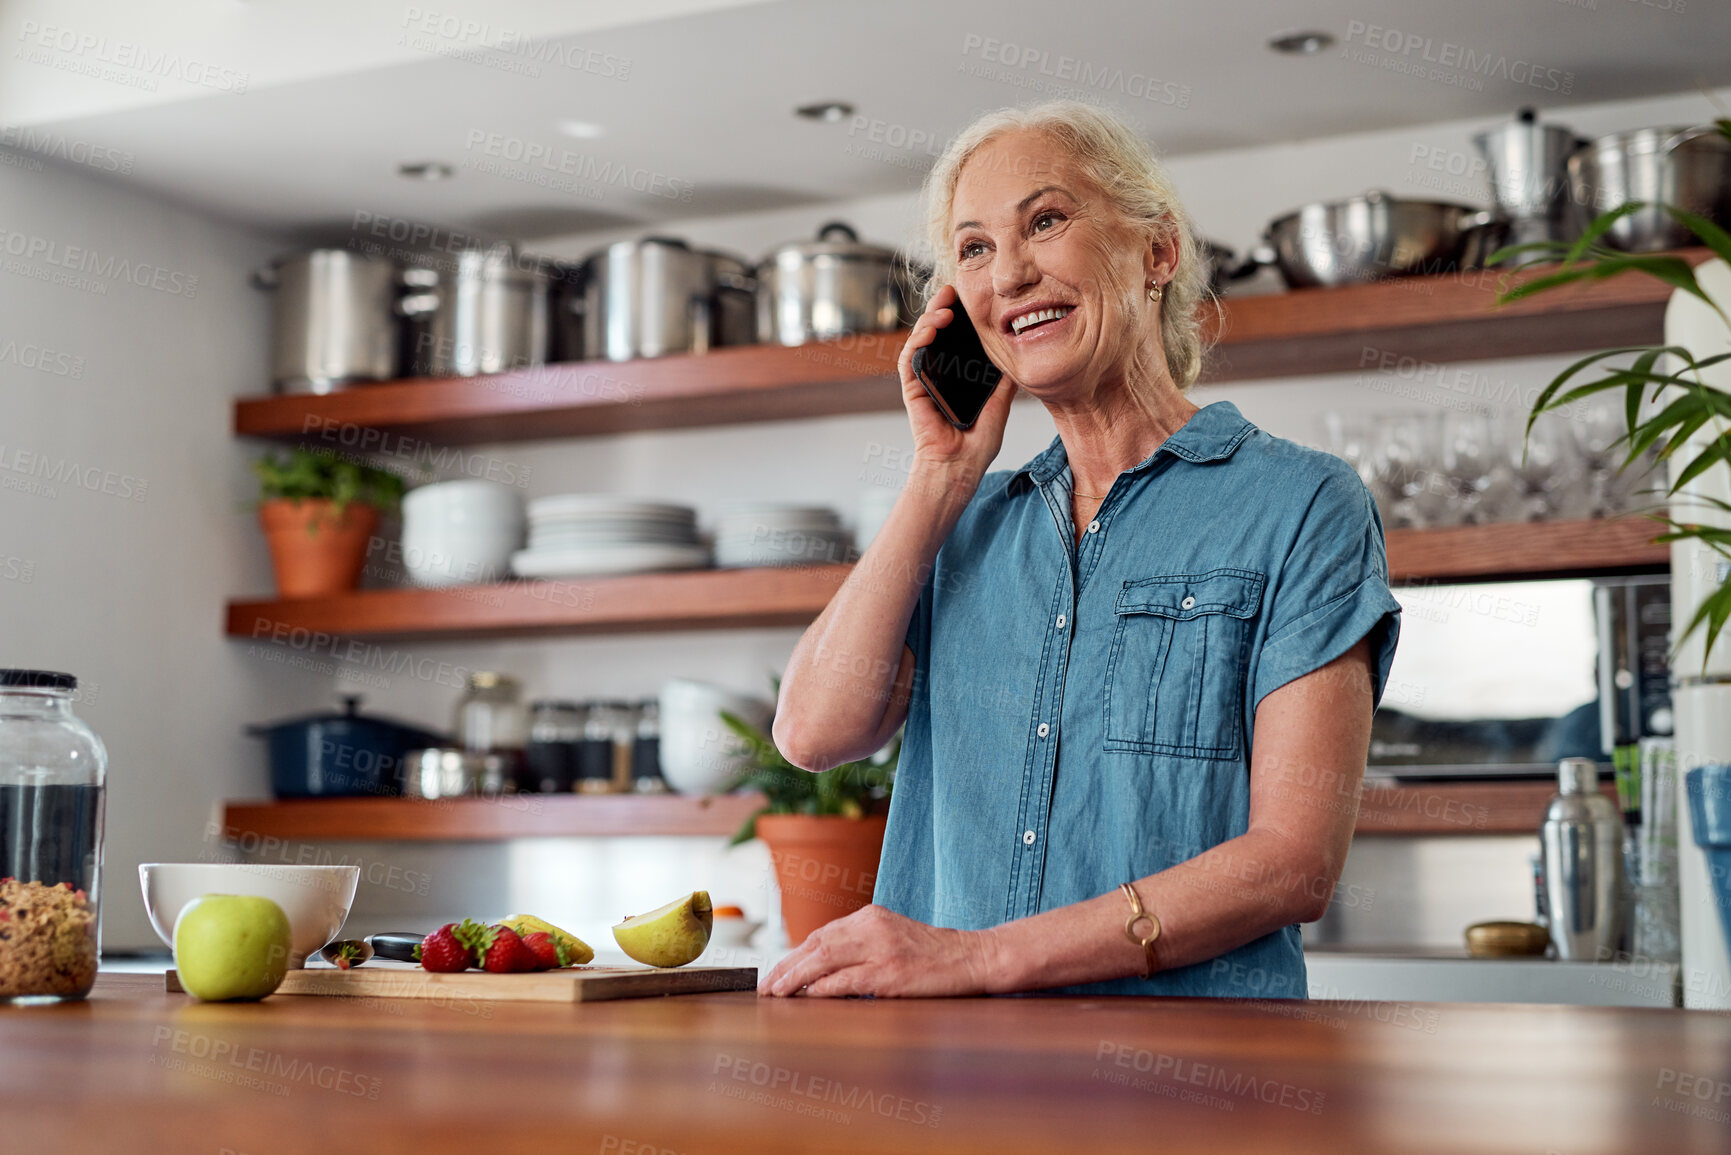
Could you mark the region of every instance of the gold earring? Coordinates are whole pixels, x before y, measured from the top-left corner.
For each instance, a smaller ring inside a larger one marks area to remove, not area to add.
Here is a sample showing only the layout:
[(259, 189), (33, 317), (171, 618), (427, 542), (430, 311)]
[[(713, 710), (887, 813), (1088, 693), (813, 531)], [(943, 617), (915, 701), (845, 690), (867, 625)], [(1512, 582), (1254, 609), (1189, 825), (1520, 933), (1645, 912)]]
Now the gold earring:
[(1157, 281), (1149, 283), (1148, 295), (1149, 300), (1156, 303), (1160, 302), (1163, 292), (1162, 287)]

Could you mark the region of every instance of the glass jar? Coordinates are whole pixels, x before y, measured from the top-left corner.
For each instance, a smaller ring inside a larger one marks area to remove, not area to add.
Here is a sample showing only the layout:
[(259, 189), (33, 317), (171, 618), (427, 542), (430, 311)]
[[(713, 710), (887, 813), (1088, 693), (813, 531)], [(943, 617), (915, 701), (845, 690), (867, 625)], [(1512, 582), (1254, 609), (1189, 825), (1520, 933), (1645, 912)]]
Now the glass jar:
[(642, 700), (638, 705), (632, 760), (632, 786), (635, 793), (666, 793), (669, 789), (660, 769), (660, 735), (659, 702), (656, 698)]
[(497, 672), (477, 671), (468, 676), (464, 694), (456, 706), (453, 728), (458, 746), (469, 752), (498, 755), (502, 765), (500, 788), (513, 792), (527, 777), (525, 749), (528, 741), (528, 716), (521, 699), (521, 685), (515, 677)]
[(617, 749), (619, 731), (628, 721), (620, 716), (619, 702), (592, 700), (586, 704), (582, 738), (578, 746), (576, 790), (580, 793), (612, 793), (618, 790), (616, 767), (619, 761)]
[(527, 758), (528, 779), (525, 788), (543, 793), (572, 792), (577, 779), (578, 749), (582, 739), (585, 716), (583, 707), (573, 701), (543, 700), (532, 703)]
[(70, 709), (77, 682), (72, 675), (36, 670), (0, 669), (0, 1001), (44, 1002), (82, 998), (94, 983), (98, 957), (98, 915), (107, 753), (102, 742)]

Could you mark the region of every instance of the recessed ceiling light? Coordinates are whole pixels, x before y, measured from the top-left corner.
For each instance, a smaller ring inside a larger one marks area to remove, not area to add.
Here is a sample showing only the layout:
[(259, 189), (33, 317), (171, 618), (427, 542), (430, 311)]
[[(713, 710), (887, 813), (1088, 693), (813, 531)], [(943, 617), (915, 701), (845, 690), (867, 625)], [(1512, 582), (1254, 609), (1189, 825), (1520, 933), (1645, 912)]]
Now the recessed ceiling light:
[(1293, 55), (1309, 55), (1317, 53), (1335, 44), (1335, 37), (1327, 32), (1317, 31), (1299, 31), (1276, 36), (1268, 42), (1268, 47), (1277, 52)]
[(398, 165), (398, 174), (405, 178), (432, 182), (449, 179), (455, 175), (455, 169), (451, 165), (441, 162), (426, 161), (428, 162), (409, 162)]
[(568, 136), (579, 139), (593, 139), (602, 136), (605, 130), (602, 126), (589, 122), (577, 120), (564, 120), (557, 123), (557, 127), (560, 132)]
[(838, 122), (854, 114), (855, 108), (852, 104), (844, 101), (825, 101), (800, 106), (795, 109), (796, 114), (802, 117), (829, 123)]

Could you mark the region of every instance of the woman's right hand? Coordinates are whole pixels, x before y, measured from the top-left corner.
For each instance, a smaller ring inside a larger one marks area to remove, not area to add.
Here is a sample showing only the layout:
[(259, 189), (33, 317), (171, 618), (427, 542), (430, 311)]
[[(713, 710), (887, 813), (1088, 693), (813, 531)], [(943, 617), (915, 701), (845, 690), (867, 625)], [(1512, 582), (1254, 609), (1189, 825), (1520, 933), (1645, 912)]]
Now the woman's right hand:
[(1001, 447), (1010, 407), (1018, 388), (1008, 376), (1002, 378), (973, 426), (966, 431), (955, 428), (933, 402), (912, 368), (913, 352), (932, 343), (938, 330), (958, 321), (951, 306), (958, 298), (953, 285), (941, 286), (911, 330), (898, 361), (903, 397), (913, 435), (915, 465), (935, 468), (947, 474), (969, 478), (975, 485), (984, 474)]

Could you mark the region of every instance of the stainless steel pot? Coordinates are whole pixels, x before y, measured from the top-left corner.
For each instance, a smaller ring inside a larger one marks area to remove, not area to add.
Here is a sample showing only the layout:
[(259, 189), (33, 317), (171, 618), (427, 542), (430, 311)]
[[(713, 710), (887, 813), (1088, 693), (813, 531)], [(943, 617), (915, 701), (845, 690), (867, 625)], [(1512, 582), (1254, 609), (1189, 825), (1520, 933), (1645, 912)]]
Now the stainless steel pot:
[(756, 343), (756, 283), (749, 266), (736, 256), (717, 250), (701, 250), (706, 262), (706, 277), (711, 288), (711, 344), (722, 346), (748, 345)]
[(1699, 244), (1697, 237), (1658, 206), (1668, 204), (1708, 218), (1723, 227), (1731, 227), (1731, 143), (1713, 127), (1651, 128), (1604, 136), (1588, 142), (1568, 160), (1571, 195), (1584, 221), (1634, 200), (1647, 206), (1619, 219), (1603, 237), (1609, 244), (1627, 251), (1646, 252)]
[(1521, 109), (1515, 120), (1474, 136), (1474, 143), (1486, 160), (1493, 201), (1502, 216), (1510, 221), (1510, 242), (1571, 241), (1580, 235), (1581, 221), (1572, 206), (1567, 165), (1570, 155), (1586, 142), (1565, 126), (1539, 124), (1534, 109)]
[(707, 350), (712, 336), (710, 260), (678, 238), (648, 237), (639, 240), (618, 242), (594, 253), (585, 261), (586, 275), (584, 336), (587, 356), (617, 361)]
[(1254, 260), (1276, 266), (1290, 288), (1361, 284), (1390, 276), (1433, 274), (1458, 268), (1477, 230), (1491, 229), (1496, 223), (1492, 213), (1453, 203), (1401, 199), (1376, 191), (1341, 201), (1312, 203), (1272, 221)]
[(468, 249), (441, 258), (431, 267), (410, 271), (425, 291), (405, 301), (410, 313), (426, 313), (430, 319), (414, 345), (415, 372), (428, 376), (473, 376), (546, 363), (550, 345), (549, 276), (539, 259), (521, 257), (508, 245), (484, 249)]
[(408, 797), (432, 800), (476, 794), (497, 795), (509, 787), (508, 760), (501, 754), (476, 752), (450, 747), (431, 747), (413, 750), (404, 755), (403, 794)]
[(276, 292), (272, 357), (272, 379), (277, 392), (327, 394), (354, 382), (387, 380), (398, 376), (401, 320), (398, 310), (403, 290), (400, 268), (390, 259), (335, 249), (320, 249), (281, 259), (253, 274), (254, 285)]
[(912, 297), (894, 249), (860, 242), (854, 229), (840, 221), (821, 226), (815, 240), (788, 243), (771, 251), (757, 268), (757, 338), (761, 342), (792, 346), (849, 333), (887, 331), (913, 322)]

